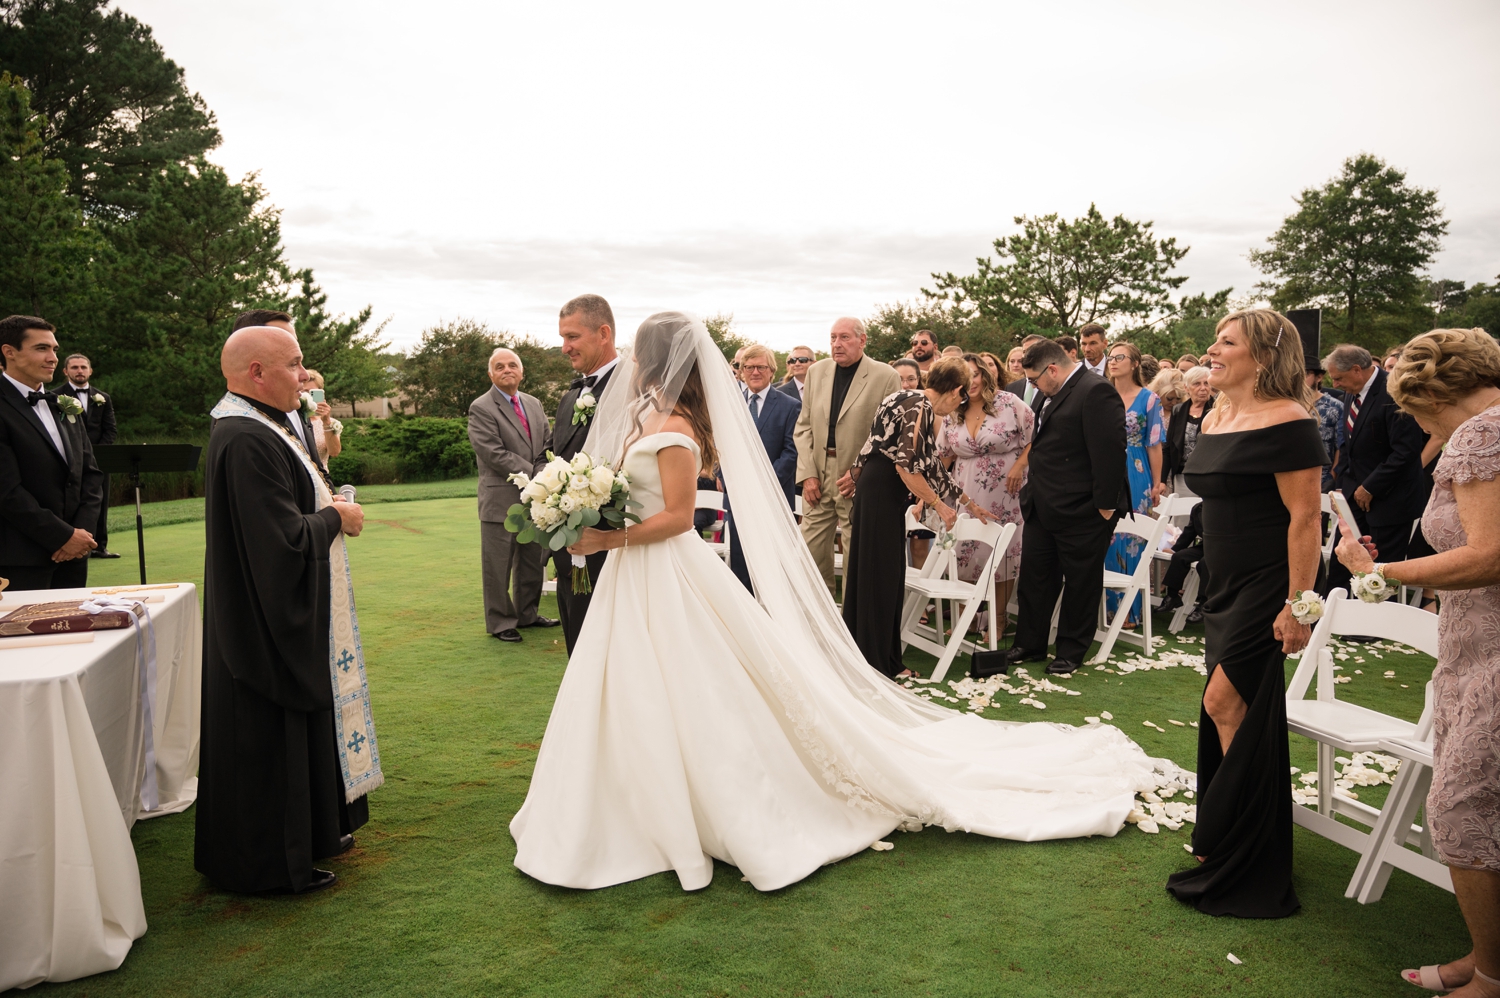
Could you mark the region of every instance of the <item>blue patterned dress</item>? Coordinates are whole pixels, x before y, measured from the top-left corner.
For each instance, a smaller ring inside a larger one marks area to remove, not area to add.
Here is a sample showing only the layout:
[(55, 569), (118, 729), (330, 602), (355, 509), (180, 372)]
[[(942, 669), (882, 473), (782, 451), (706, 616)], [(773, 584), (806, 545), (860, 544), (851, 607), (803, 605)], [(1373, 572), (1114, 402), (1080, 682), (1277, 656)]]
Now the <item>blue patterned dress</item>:
[[(1161, 445), (1166, 435), (1159, 396), (1142, 387), (1126, 412), (1126, 459), (1131, 505), (1134, 512), (1149, 513), (1153, 507), (1150, 492), (1153, 483), (1148, 447)], [(1143, 552), (1144, 540), (1126, 535), (1114, 537), (1106, 559), (1106, 569), (1127, 574), (1134, 571)], [(1122, 597), (1118, 592), (1107, 592), (1108, 613), (1113, 616)], [(1141, 621), (1141, 600), (1138, 596), (1128, 619), (1133, 624)]]

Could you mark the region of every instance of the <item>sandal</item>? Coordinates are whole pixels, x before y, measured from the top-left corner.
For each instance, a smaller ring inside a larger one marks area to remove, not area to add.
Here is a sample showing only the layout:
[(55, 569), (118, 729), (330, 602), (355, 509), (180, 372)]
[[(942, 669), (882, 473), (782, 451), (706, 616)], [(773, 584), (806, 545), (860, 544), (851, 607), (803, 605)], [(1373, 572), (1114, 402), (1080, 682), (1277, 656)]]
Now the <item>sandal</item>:
[(1440, 965), (1425, 965), (1416, 970), (1409, 969), (1403, 970), (1401, 974), (1402, 978), (1412, 985), (1436, 992), (1446, 992), (1462, 985), (1449, 986), (1443, 983), (1439, 970)]

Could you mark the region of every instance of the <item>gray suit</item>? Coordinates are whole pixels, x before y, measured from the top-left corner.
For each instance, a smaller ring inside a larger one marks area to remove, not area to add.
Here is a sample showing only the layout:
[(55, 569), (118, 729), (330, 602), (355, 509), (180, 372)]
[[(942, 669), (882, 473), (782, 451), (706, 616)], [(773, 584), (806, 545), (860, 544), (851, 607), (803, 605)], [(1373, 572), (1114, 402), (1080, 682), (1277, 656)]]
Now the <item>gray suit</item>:
[[(536, 621), (544, 573), (544, 552), (538, 544), (520, 545), (503, 524), (510, 506), (520, 501), (519, 489), (507, 479), (513, 473), (533, 475), (545, 464), (549, 432), (546, 414), (536, 397), (517, 392), (530, 429), (528, 436), (514, 410), (497, 388), (493, 388), (470, 404), (468, 434), (479, 465), (478, 510), (481, 528), (482, 577), (487, 632), (494, 634)], [(514, 575), (514, 599), (510, 593)]]

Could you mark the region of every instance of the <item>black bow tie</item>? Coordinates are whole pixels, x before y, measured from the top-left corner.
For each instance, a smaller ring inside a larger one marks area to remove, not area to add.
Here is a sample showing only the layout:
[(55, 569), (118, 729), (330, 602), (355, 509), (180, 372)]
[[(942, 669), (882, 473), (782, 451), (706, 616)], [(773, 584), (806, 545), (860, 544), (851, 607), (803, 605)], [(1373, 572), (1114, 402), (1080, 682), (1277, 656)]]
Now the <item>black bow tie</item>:
[(598, 376), (591, 375), (585, 377), (574, 379), (570, 385), (570, 390), (577, 390), (586, 387), (594, 387), (598, 379)]
[(38, 402), (45, 401), (49, 403), (56, 403), (57, 396), (55, 392), (47, 391), (30, 391), (27, 396), (27, 401), (28, 405), (34, 405)]

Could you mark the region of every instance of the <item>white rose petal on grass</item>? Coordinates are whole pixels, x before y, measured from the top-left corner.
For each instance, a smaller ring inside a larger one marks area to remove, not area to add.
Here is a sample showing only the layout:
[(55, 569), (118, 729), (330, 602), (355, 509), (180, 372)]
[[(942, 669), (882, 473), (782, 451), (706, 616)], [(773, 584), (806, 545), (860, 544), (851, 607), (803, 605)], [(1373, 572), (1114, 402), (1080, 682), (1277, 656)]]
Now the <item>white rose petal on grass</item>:
[(1096, 716), (1086, 716), (1084, 719), (1087, 724), (1096, 724), (1100, 723), (1100, 717)]
[(888, 841), (880, 840), (871, 844), (870, 849), (874, 851), (889, 851), (894, 849), (894, 844)]
[(1183, 843), (1183, 849), (1187, 852), (1191, 854), (1192, 848), (1190, 843)]
[(1174, 719), (1169, 719), (1169, 723), (1175, 726), (1181, 727), (1185, 726), (1184, 722), (1179, 721)]
[(1147, 817), (1137, 822), (1137, 827), (1143, 832), (1150, 834), (1157, 834), (1160, 830), (1158, 824), (1154, 819)]
[(1226, 959), (1234, 965), (1242, 965), (1243, 961), (1231, 952), (1227, 954)]
[(1113, 716), (1110, 712), (1106, 711), (1102, 711), (1100, 716), (1105, 720), (1113, 720)]

